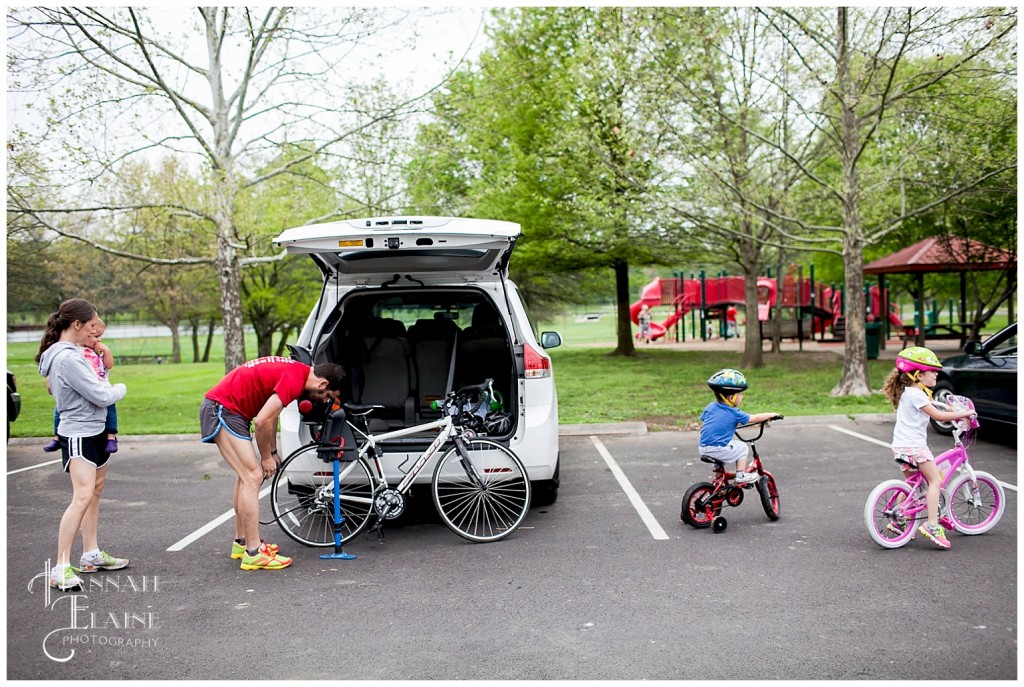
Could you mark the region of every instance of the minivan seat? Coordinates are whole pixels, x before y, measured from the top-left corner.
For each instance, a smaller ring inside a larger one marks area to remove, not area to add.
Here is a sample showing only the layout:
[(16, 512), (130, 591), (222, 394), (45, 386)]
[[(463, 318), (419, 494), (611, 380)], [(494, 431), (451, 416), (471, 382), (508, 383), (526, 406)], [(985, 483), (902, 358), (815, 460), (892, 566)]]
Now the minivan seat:
[(511, 371), (514, 370), (508, 336), (494, 307), (488, 303), (482, 303), (475, 306), (472, 315), (471, 325), (460, 335), (459, 340), (456, 367), (460, 386), (479, 384), (487, 378), (493, 379), (494, 388), (502, 394), (508, 408), (511, 401)]
[(452, 320), (436, 317), (432, 319), (420, 319), (409, 328), (408, 332), (413, 348), (418, 383), (417, 396), (420, 414), (439, 415), (430, 409), (430, 403), (434, 400), (443, 398), (447, 389), (452, 350), (459, 328)]
[(387, 421), (388, 427), (411, 426), (415, 421), (415, 399), (413, 391), (416, 387), (416, 376), (410, 342), (407, 336), (404, 324), (397, 320), (370, 316), (361, 329), (361, 335), (366, 348), (365, 359), (362, 368), (363, 373), (361, 403), (383, 405), (385, 410), (374, 413), (373, 418)]

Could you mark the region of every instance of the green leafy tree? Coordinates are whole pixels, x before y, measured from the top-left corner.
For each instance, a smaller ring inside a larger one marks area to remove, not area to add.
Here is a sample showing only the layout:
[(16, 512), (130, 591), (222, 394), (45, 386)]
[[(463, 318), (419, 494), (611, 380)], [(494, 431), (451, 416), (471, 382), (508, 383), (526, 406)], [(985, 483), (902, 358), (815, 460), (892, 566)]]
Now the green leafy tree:
[[(659, 201), (690, 227), (690, 240), (705, 246), (718, 267), (738, 268), (745, 281), (745, 304), (748, 322), (742, 366), (754, 368), (763, 366), (761, 333), (754, 315), (758, 310), (756, 281), (767, 265), (776, 263), (779, 243), (774, 221), (766, 221), (765, 208), (778, 210), (799, 178), (777, 151), (779, 146), (795, 144), (786, 114), (792, 95), (772, 83), (785, 83), (787, 62), (774, 59), (785, 46), (779, 46), (767, 20), (753, 8), (681, 8), (661, 10), (656, 29), (645, 46), (666, 76), (662, 124), (667, 133), (665, 148), (677, 175), (657, 190)], [(811, 146), (810, 140), (798, 145)]]
[(645, 10), (626, 8), (526, 8), (495, 12), (490, 46), (474, 69), (460, 72), (435, 100), (436, 122), (421, 128), (408, 174), (411, 198), (418, 207), (522, 222), (525, 235), (513, 258), (513, 276), (528, 284), (529, 275), (609, 268), (614, 272), (618, 317), (616, 354), (634, 353), (629, 316), (629, 265), (670, 264), (677, 259), (677, 228), (654, 219), (646, 192), (658, 174), (659, 143), (655, 119), (653, 63), (637, 50), (641, 34), (649, 30), (651, 19)]
[[(1010, 53), (1015, 48), (1016, 10), (996, 8), (965, 10), (938, 8), (850, 8), (762, 9), (783, 42), (793, 48), (786, 58), (801, 68), (783, 72), (803, 77), (783, 85), (792, 93), (794, 126), (818, 143), (804, 155), (787, 143), (772, 143), (799, 170), (803, 188), (779, 208), (758, 204), (755, 209), (791, 241), (813, 247), (828, 239), (841, 244), (847, 314), (865, 312), (863, 267), (865, 248), (878, 243), (912, 218), (921, 216), (1016, 168), (1015, 157), (992, 160), (982, 168), (971, 168), (952, 185), (934, 188), (916, 204), (899, 206), (884, 202), (900, 184), (910, 151), (902, 143), (886, 159), (879, 149), (887, 123), (899, 116), (904, 103), (933, 94), (935, 84), (958, 77), (965, 86), (994, 68), (1009, 76), (1015, 69)], [(846, 317), (846, 351), (842, 375), (832, 394), (861, 396), (871, 394), (867, 373), (864, 319), (859, 316)], [(932, 63), (925, 68), (912, 68), (915, 59), (929, 54)]]
[[(249, 226), (258, 227), (266, 246), (261, 247), (262, 252), (271, 253), (270, 239), (286, 228), (332, 215), (337, 207), (334, 176), (320, 166), (313, 142), (302, 142), (283, 147), (266, 169), (290, 167), (291, 174), (275, 176), (252, 190), (239, 205), (240, 221)], [(256, 333), (259, 356), (283, 353), (287, 338), (303, 324), (319, 293), (316, 270), (310, 269), (308, 257), (298, 256), (279, 261), (268, 262), (251, 266), (245, 273), (241, 286), (244, 314)], [(273, 340), (275, 335), (280, 336), (276, 348)]]

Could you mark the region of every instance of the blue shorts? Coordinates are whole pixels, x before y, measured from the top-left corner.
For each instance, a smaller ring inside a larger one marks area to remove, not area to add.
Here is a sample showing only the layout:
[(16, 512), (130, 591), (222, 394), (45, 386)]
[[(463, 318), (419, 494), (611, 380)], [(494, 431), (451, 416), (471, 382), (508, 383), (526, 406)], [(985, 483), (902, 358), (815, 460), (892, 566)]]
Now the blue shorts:
[(225, 429), (231, 435), (242, 440), (251, 441), (250, 424), (249, 420), (227, 409), (218, 402), (204, 398), (199, 410), (199, 414), (202, 442), (207, 443), (214, 443), (215, 438), (221, 429)]
[(111, 455), (105, 451), (107, 440), (107, 431), (103, 432), (91, 437), (65, 437), (58, 434), (58, 440), (60, 444), (63, 470), (69, 472), (71, 459), (78, 458), (98, 469), (105, 467)]

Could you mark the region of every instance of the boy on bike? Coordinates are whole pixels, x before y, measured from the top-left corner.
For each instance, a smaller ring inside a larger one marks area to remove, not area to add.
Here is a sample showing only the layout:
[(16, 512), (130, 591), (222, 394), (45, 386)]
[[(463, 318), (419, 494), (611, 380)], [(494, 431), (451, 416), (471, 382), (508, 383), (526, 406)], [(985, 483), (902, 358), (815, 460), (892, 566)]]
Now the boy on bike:
[(734, 438), (737, 426), (768, 421), (776, 417), (777, 413), (761, 413), (750, 415), (739, 409), (745, 391), (749, 386), (742, 372), (726, 368), (715, 373), (706, 382), (717, 398), (707, 405), (700, 417), (702, 423), (699, 440), (700, 454), (721, 462), (727, 475), (734, 473), (736, 484), (747, 484), (756, 482), (759, 476), (756, 472), (746, 473), (749, 448), (745, 442)]
[[(236, 536), (230, 557), (241, 560), (241, 570), (282, 569), (292, 564), (290, 558), (279, 555), (277, 546), (263, 542), (259, 535), (259, 489), (263, 480), (272, 477), (280, 462), (276, 446), (277, 420), (285, 406), (299, 399), (322, 400), (339, 397), (345, 375), (343, 368), (333, 363), (321, 363), (313, 367), (281, 356), (270, 356), (249, 361), (231, 371), (205, 395), (199, 412), (203, 443), (215, 443), (223, 458), (237, 475), (232, 501), (236, 515)], [(252, 442), (251, 426), (255, 427), (255, 448)]]

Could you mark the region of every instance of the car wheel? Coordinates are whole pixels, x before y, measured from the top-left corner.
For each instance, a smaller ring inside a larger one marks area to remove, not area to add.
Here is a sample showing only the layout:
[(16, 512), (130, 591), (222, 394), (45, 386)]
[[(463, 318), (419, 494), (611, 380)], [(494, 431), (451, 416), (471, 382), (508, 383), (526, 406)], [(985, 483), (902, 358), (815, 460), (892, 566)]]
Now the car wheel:
[(531, 507), (537, 507), (550, 506), (557, 500), (559, 484), (559, 474), (560, 462), (556, 466), (553, 478), (549, 480), (538, 481), (533, 483), (533, 493), (531, 503)]
[[(933, 400), (948, 404), (948, 397), (954, 394), (954, 390), (948, 382), (943, 381), (936, 384), (932, 392)], [(940, 434), (947, 436), (951, 436), (953, 432), (953, 422), (940, 422), (931, 418), (930, 423), (934, 430)]]

